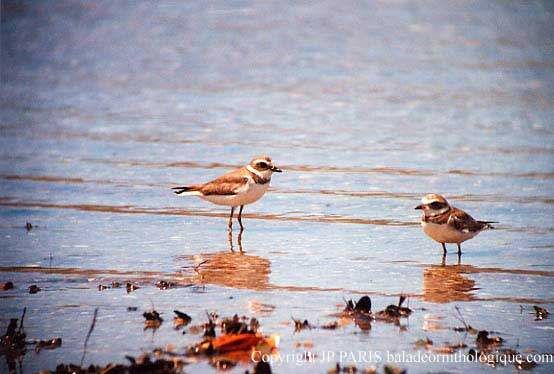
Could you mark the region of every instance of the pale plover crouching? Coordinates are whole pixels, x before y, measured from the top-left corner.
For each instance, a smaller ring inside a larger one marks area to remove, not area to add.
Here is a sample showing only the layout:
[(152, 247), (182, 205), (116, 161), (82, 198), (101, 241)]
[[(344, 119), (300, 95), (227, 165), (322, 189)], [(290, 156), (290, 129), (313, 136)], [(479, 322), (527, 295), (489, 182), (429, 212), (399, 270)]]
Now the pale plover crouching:
[(228, 225), (228, 236), (230, 245), (232, 251), (232, 220), (235, 208), (240, 207), (238, 215), (238, 220), (240, 227), (238, 239), (239, 248), (242, 252), (241, 237), (244, 228), (241, 219), (242, 212), (244, 206), (255, 202), (263, 196), (269, 187), (273, 172), (281, 172), (282, 170), (275, 166), (270, 157), (264, 156), (260, 156), (251, 160), (249, 164), (245, 166), (227, 173), (207, 183), (188, 186), (177, 187), (173, 187), (175, 193), (181, 195), (189, 195), (198, 196), (202, 199), (218, 205), (230, 206), (231, 210)]
[(449, 205), (448, 201), (443, 196), (436, 194), (427, 194), (422, 199), (422, 203), (415, 208), (423, 210), (421, 220), (421, 224), (425, 233), (434, 240), (442, 244), (443, 254), (447, 253), (445, 243), (456, 243), (458, 248), (458, 255), (461, 255), (461, 243), (472, 238), (485, 229), (492, 229), (491, 223), (496, 223), (491, 221), (478, 221), (465, 212), (459, 209)]

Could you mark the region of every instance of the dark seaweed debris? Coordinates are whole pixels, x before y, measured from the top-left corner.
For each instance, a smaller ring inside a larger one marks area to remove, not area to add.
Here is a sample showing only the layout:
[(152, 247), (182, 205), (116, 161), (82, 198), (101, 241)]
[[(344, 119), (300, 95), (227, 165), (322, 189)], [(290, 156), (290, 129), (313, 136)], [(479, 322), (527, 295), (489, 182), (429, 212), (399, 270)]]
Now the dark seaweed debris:
[(208, 314), (208, 322), (203, 325), (204, 332), (203, 337), (213, 338), (217, 335), (216, 334), (215, 330), (216, 324), (213, 320), (217, 320), (217, 316), (216, 316), (212, 314)]
[(293, 317), (291, 317), (294, 323), (295, 331), (296, 332), (298, 332), (305, 329), (311, 329), (314, 327), (307, 321), (309, 320), (303, 320), (296, 319)]
[(37, 342), (36, 341), (35, 350), (37, 353), (44, 349), (50, 350), (55, 349), (61, 346), (62, 344), (62, 340), (60, 337), (56, 337), (48, 340), (41, 340)]
[(535, 320), (537, 321), (542, 320), (549, 317), (547, 316), (550, 314), (547, 309), (534, 305), (536, 306), (533, 306), (535, 313)]
[(26, 343), (25, 339), (26, 335), (21, 324), (18, 329), (18, 318), (11, 318), (6, 333), (2, 336), (1, 340), (1, 344), (2, 352), (7, 353), (12, 353), (25, 350)]
[(160, 289), (160, 290), (164, 290), (175, 287), (175, 283), (163, 280), (161, 280), (156, 283), (156, 287)]
[(13, 282), (9, 281), (8, 282), (2, 283), (0, 285), (0, 289), (5, 290), (3, 291), (9, 290), (14, 288), (14, 286)]
[(140, 288), (139, 286), (133, 283), (129, 282), (127, 282), (126, 285), (126, 289), (127, 293), (130, 293)]
[[(113, 289), (122, 287), (121, 286), (121, 283), (116, 281), (112, 281), (110, 285), (105, 285), (99, 284), (98, 286), (98, 290), (101, 291), (111, 288)], [(139, 288), (138, 286), (131, 284), (133, 283), (128, 282), (127, 285), (127, 291), (130, 292), (137, 288)]]
[(401, 306), (407, 298), (403, 295), (399, 296), (399, 301), (397, 305), (392, 304), (387, 306), (385, 310), (380, 311), (375, 314), (375, 318), (380, 320), (384, 320), (390, 322), (397, 322), (398, 319), (402, 317), (408, 317), (413, 311), (409, 308)]
[(503, 341), (502, 337), (497, 336), (489, 337), (489, 332), (485, 330), (482, 330), (477, 333), (476, 343), (479, 348), (485, 350), (490, 350), (490, 349), (501, 345)]
[(370, 313), (372, 304), (370, 299), (369, 296), (363, 296), (363, 297), (359, 299), (354, 308), (354, 311), (365, 313)]
[(145, 318), (145, 329), (156, 329), (162, 324), (163, 320), (160, 315), (156, 310), (152, 310), (152, 311), (143, 313), (143, 317)]
[[(403, 317), (407, 317), (413, 312), (410, 308), (402, 306), (406, 299), (406, 296), (400, 295), (398, 304), (396, 305), (392, 304), (387, 306), (384, 310), (373, 313), (375, 319), (389, 320), (390, 319), (397, 319)], [(358, 313), (368, 314), (372, 314), (371, 309), (372, 305), (370, 297), (366, 295), (361, 298), (354, 304), (352, 300), (347, 300), (343, 314), (350, 315)]]
[(371, 313), (371, 306), (372, 306), (370, 297), (368, 296), (364, 296), (358, 300), (355, 304), (352, 300), (345, 301), (346, 305), (344, 310), (343, 312), (347, 314), (351, 314), (355, 312), (365, 313), (367, 314)]
[(351, 318), (357, 326), (362, 330), (367, 331), (371, 329), (371, 323), (374, 317), (373, 317), (371, 309), (372, 305), (370, 297), (366, 295), (367, 296), (363, 296), (355, 303), (351, 300), (345, 301), (346, 305), (342, 313), (342, 317)]
[(127, 360), (130, 362), (129, 365), (117, 364), (113, 364), (111, 363), (105, 366), (100, 366), (92, 365), (85, 367), (73, 364), (60, 364), (57, 366), (55, 371), (51, 371), (51, 373), (62, 374), (93, 374), (100, 373), (104, 374), (111, 373), (156, 373), (161, 374), (182, 373), (182, 367), (186, 364), (185, 361), (174, 358), (159, 358), (155, 360), (151, 360), (150, 355), (145, 354), (137, 358), (126, 356)]
[(247, 324), (247, 317), (239, 318), (236, 313), (232, 318), (226, 318), (221, 321), (221, 329), (223, 333), (228, 334), (237, 334), (246, 333), (255, 334), (259, 326), (259, 323), (256, 318), (252, 318)]
[(26, 340), (25, 342), (26, 335), (23, 327), (23, 323), (26, 311), (24, 307), (18, 328), (18, 319), (11, 319), (6, 332), (2, 337), (0, 341), (0, 353), (5, 355), (8, 368), (10, 372), (15, 372), (16, 366), (16, 360), (20, 361), (26, 352)]
[(31, 294), (35, 294), (41, 291), (41, 288), (36, 285), (31, 285), (29, 288), (29, 293)]
[(254, 369), (253, 374), (271, 374), (272, 372), (271, 367), (269, 363), (263, 361), (259, 361), (255, 366)]
[(190, 323), (192, 319), (188, 314), (181, 312), (177, 310), (173, 310), (176, 315), (174, 318), (174, 325), (175, 329), (178, 329), (189, 324)]
[(413, 311), (409, 308), (401, 306), (407, 298), (403, 295), (399, 296), (399, 301), (397, 305), (390, 304), (383, 310), (374, 313), (371, 310), (372, 305), (370, 297), (366, 295), (361, 298), (355, 303), (351, 300), (345, 301), (346, 305), (342, 313), (342, 317), (350, 318), (363, 330), (367, 330), (371, 329), (371, 322), (375, 320), (394, 323), (399, 326), (400, 322), (400, 318), (409, 316)]

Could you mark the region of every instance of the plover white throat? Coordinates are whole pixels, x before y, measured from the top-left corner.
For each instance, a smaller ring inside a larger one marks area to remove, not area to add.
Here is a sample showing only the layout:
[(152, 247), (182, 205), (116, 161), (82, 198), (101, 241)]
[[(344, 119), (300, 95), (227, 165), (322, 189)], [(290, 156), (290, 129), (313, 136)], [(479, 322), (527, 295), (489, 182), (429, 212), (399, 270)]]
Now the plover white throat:
[(282, 170), (275, 166), (270, 157), (264, 156), (260, 156), (251, 160), (249, 164), (245, 166), (227, 173), (207, 183), (188, 186), (174, 187), (172, 188), (176, 194), (198, 196), (202, 199), (218, 205), (231, 206), (231, 211), (228, 224), (228, 236), (231, 249), (232, 251), (232, 221), (234, 212), (236, 207), (240, 207), (238, 215), (238, 220), (240, 227), (238, 239), (239, 248), (242, 252), (241, 236), (244, 229), (241, 219), (242, 212), (245, 205), (253, 203), (261, 198), (269, 188), (271, 177), (274, 172), (281, 172)]
[(461, 243), (472, 238), (485, 229), (490, 229), (494, 228), (490, 224), (496, 222), (490, 221), (478, 221), (465, 212), (457, 208), (450, 206), (448, 202), (443, 196), (436, 194), (427, 194), (422, 199), (422, 203), (415, 208), (423, 210), (421, 220), (421, 224), (425, 233), (434, 240), (442, 244), (444, 256), (447, 252), (445, 243), (456, 243), (458, 248), (458, 255), (461, 256)]

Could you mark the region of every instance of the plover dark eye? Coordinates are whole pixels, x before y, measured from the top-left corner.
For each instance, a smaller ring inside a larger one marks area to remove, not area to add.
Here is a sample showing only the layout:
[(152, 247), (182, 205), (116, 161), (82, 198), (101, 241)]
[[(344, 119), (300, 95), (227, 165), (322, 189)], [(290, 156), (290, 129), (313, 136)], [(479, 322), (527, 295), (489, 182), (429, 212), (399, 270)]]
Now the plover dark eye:
[(260, 162), (259, 164), (258, 162), (258, 166), (262, 168), (267, 168), (268, 166), (268, 164), (264, 162)]

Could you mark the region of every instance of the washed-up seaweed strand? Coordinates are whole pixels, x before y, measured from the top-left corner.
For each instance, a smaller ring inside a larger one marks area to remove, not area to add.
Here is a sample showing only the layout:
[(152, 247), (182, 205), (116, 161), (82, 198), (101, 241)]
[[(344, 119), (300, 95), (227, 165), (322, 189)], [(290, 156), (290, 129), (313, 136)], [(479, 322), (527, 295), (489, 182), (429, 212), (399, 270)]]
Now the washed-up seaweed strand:
[(88, 341), (94, 329), (96, 322), (97, 315), (98, 311), (98, 308), (97, 307), (94, 311), (93, 319), (86, 337), (85, 340), (83, 350), (83, 354), (82, 356), (80, 365), (82, 366), (83, 364), (87, 349)]
[(24, 320), (26, 313), (26, 307), (24, 307), (21, 318), (20, 323), (19, 330), (21, 331), (23, 330), (23, 326)]

